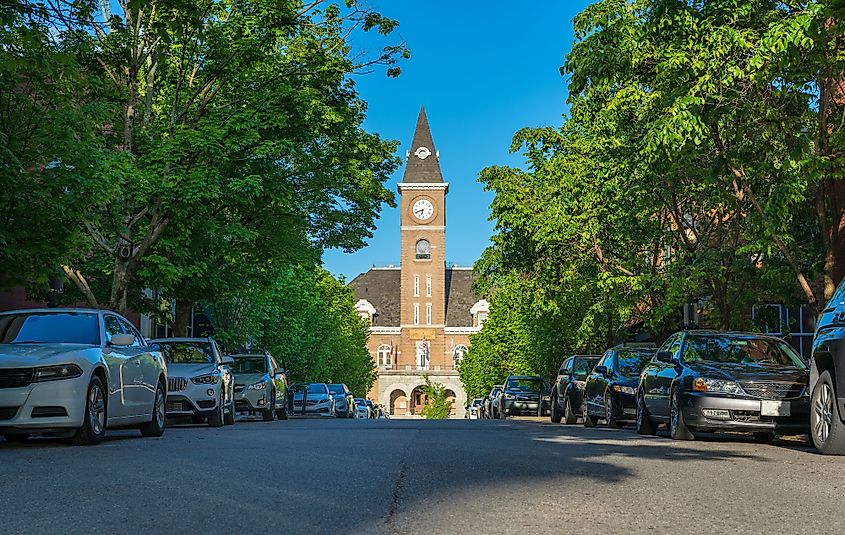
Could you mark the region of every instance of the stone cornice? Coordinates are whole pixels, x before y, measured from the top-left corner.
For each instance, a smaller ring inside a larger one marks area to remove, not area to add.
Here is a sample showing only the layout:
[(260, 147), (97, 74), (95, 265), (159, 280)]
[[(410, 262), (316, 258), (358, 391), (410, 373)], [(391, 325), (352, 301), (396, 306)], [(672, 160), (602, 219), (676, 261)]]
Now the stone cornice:
[(449, 184), (441, 182), (433, 183), (402, 182), (397, 184), (398, 191), (400, 194), (404, 190), (434, 191), (438, 191), (442, 190), (448, 193)]

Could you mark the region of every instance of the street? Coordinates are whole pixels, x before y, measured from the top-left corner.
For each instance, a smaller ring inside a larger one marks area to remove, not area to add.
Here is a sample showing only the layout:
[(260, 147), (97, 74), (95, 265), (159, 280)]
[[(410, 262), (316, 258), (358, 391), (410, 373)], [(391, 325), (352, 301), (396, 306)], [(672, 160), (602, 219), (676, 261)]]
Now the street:
[(843, 533), (845, 521), (839, 512), (845, 503), (842, 487), (845, 459), (818, 455), (806, 443), (787, 440), (761, 446), (742, 436), (710, 435), (691, 443), (673, 442), (664, 436), (645, 440), (630, 430), (551, 425), (547, 420), (346, 420), (294, 419), (274, 422), (240, 421), (234, 427), (170, 426), (161, 439), (142, 439), (136, 431), (112, 431), (99, 447), (72, 447), (53, 441), (34, 440), (22, 445), (0, 441), (1, 499), (5, 533), (126, 533), (175, 531), (190, 533), (491, 533), (632, 532)]

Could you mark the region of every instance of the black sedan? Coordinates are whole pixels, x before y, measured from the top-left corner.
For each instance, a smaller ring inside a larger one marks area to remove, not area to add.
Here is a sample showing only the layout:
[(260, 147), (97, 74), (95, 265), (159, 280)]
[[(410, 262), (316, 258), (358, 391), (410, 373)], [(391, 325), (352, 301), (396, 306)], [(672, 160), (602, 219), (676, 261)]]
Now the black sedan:
[(721, 430), (752, 432), (759, 442), (769, 442), (778, 434), (802, 434), (808, 432), (809, 422), (808, 373), (805, 364), (788, 343), (778, 338), (760, 334), (707, 331), (689, 331), (674, 334), (664, 344), (643, 372), (638, 387), (636, 420), (638, 434), (654, 435), (658, 424), (667, 423), (672, 439), (693, 440), (697, 432)]
[(513, 375), (508, 377), (505, 382), (501, 399), (500, 416), (503, 420), (512, 415), (522, 415), (541, 416), (548, 413), (550, 399), (545, 381), (540, 376), (519, 376)]
[(575, 424), (578, 417), (582, 416), (583, 390), (586, 379), (601, 358), (599, 355), (576, 355), (566, 359), (561, 365), (558, 376), (551, 389), (550, 412), (550, 418), (553, 423), (560, 423), (562, 419), (566, 424)]
[(650, 363), (656, 351), (656, 347), (648, 344), (623, 344), (607, 350), (586, 380), (583, 397), (584, 401), (583, 415), (585, 427), (594, 427), (599, 419), (604, 419), (608, 426), (621, 427), (626, 423), (634, 421), (636, 416), (636, 392), (642, 370)]

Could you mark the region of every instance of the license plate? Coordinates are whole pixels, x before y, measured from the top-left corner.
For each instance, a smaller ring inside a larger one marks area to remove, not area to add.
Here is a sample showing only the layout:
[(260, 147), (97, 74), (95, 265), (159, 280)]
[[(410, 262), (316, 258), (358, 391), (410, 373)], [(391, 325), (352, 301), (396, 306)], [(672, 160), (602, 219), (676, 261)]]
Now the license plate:
[(787, 417), (791, 416), (791, 408), (789, 402), (763, 400), (761, 403), (761, 416), (783, 416)]

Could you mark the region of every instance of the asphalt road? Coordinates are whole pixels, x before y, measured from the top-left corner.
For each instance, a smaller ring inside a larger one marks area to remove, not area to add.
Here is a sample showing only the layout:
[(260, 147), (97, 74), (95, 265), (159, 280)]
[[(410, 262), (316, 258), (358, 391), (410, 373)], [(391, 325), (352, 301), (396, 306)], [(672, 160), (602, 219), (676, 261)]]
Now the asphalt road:
[(240, 421), (233, 427), (173, 426), (159, 439), (143, 439), (134, 431), (111, 432), (109, 440), (97, 447), (74, 447), (40, 439), (21, 445), (0, 441), (0, 515), (4, 533), (308, 533), (517, 534), (564, 533), (845, 533), (845, 458), (821, 457), (800, 441), (760, 445), (740, 436), (718, 435), (683, 444), (664, 437), (642, 439), (631, 430), (592, 429), (527, 420), (492, 421), (350, 420), (295, 419), (281, 422)]

